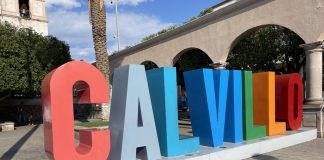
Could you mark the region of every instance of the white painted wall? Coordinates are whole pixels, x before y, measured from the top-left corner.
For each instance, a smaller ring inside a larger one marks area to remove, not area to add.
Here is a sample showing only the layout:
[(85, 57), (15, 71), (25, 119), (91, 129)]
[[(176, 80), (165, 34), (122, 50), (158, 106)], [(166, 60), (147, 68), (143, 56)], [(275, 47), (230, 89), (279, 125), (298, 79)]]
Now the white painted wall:
[(24, 19), (20, 17), (18, 0), (0, 0), (0, 21), (4, 22), (6, 21), (20, 28), (31, 28), (35, 30), (35, 31), (44, 35), (48, 35), (48, 23), (46, 15), (45, 6), (45, 0), (30, 0), (29, 3), (31, 15), (31, 19)]

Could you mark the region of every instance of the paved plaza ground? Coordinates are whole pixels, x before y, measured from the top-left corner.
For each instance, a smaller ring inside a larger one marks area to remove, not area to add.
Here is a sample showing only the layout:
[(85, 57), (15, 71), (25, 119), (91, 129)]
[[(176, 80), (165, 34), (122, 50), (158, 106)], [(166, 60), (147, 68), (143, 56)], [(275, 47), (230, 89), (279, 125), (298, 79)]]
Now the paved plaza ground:
[(324, 160), (324, 139), (316, 139), (316, 140), (290, 147), (276, 151), (272, 152), (262, 155), (257, 156), (247, 159), (248, 160)]
[(44, 151), (43, 142), (43, 126), (41, 125), (37, 125), (35, 126), (17, 127), (15, 131), (11, 132), (0, 132), (0, 159), (3, 160), (15, 159), (16, 160), (43, 160), (47, 159), (47, 157)]
[[(46, 155), (43, 148), (43, 125), (37, 125), (35, 126), (17, 127), (15, 131), (11, 132), (0, 132), (0, 159), (3, 160), (15, 159), (16, 160), (43, 160), (47, 159)], [(283, 149), (266, 154), (250, 158), (249, 160), (324, 160), (324, 139), (317, 139), (306, 143)], [(183, 123), (179, 123), (182, 124), (180, 128), (183, 128)]]

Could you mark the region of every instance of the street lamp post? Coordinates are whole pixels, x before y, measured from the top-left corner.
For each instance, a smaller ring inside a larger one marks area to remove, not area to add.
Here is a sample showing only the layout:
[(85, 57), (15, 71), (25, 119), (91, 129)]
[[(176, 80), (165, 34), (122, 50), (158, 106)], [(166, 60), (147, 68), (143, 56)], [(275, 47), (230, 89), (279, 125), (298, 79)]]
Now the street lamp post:
[[(115, 0), (115, 9), (116, 23), (116, 34), (115, 39), (116, 37), (118, 47), (118, 51), (120, 51), (120, 38), (119, 29), (119, 25), (118, 10), (118, 0)], [(113, 3), (113, 0), (110, 2)]]

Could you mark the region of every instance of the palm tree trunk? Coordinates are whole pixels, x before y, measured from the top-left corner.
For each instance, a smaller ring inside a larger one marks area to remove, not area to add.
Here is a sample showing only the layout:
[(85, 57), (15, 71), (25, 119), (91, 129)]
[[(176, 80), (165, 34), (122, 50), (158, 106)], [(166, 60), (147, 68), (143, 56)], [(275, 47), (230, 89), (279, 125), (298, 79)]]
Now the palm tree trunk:
[(96, 65), (99, 70), (105, 75), (106, 80), (109, 86), (109, 62), (107, 49), (106, 22), (106, 13), (105, 9), (104, 0), (89, 0), (90, 17), (90, 21), (92, 25), (92, 30), (94, 46), (96, 58)]
[[(107, 46), (106, 25), (106, 12), (105, 7), (104, 0), (89, 0), (89, 15), (90, 21), (92, 25), (92, 30), (94, 46), (96, 58), (96, 65), (99, 70), (104, 74), (107, 84), (108, 89), (110, 89), (109, 80), (109, 76), (110, 72), (108, 55)], [(110, 105), (108, 104), (101, 104), (102, 108), (101, 115), (102, 119), (107, 120), (109, 119), (110, 111)]]

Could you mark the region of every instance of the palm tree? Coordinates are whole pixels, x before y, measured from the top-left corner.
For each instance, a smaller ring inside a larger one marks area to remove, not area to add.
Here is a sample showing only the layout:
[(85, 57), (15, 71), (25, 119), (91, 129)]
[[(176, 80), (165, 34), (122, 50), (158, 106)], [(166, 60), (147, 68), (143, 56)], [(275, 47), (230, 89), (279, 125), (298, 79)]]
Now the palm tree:
[(104, 0), (88, 0), (89, 4), (89, 14), (90, 22), (92, 25), (92, 30), (94, 46), (96, 58), (96, 65), (99, 70), (104, 74), (108, 85), (109, 85), (109, 62), (107, 49), (106, 24), (106, 12), (105, 7)]
[[(106, 79), (108, 86), (107, 86), (110, 90), (109, 79), (109, 74), (110, 69), (109, 66), (109, 62), (107, 48), (106, 24), (106, 12), (105, 7), (104, 0), (88, 0), (89, 14), (90, 22), (92, 25), (92, 30), (94, 46), (96, 58), (96, 65), (99, 70), (103, 73)], [(101, 115), (102, 119), (107, 120), (109, 119), (110, 109), (109, 104), (102, 104), (102, 110)]]

